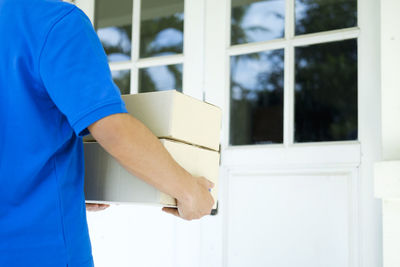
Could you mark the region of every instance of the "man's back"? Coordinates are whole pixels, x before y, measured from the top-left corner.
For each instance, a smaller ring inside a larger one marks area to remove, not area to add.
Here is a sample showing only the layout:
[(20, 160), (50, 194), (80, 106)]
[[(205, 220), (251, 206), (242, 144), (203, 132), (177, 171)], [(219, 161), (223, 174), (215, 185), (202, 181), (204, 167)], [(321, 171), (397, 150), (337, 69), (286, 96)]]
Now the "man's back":
[(83, 189), (83, 153), (81, 136), (88, 132), (86, 127), (100, 118), (115, 113), (126, 112), (116, 87), (112, 82), (104, 53), (92, 28), (89, 21), (80, 10), (73, 5), (54, 0), (0, 0), (0, 180), (0, 266), (70, 266), (93, 266), (91, 247), (87, 228)]

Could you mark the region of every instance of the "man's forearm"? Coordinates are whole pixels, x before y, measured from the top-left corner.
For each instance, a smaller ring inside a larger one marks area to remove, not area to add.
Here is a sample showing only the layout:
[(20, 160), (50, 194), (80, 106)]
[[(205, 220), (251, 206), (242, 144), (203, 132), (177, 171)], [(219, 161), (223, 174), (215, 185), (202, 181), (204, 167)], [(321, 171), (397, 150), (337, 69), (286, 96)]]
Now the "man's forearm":
[(104, 118), (89, 126), (89, 130), (93, 136), (105, 149), (109, 153), (115, 158), (130, 172), (161, 191), (181, 200), (188, 198), (191, 194), (190, 190), (193, 186), (194, 178), (175, 162), (171, 156), (161, 143), (143, 123), (128, 114), (116, 114)]

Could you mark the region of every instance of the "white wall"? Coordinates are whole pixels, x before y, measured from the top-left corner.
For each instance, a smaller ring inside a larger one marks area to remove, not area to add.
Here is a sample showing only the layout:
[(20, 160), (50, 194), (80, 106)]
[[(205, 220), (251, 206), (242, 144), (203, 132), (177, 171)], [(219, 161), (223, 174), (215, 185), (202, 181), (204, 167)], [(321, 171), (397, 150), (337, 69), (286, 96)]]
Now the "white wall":
[(383, 257), (384, 267), (395, 267), (400, 266), (400, 183), (400, 125), (399, 121), (400, 115), (400, 83), (399, 79), (400, 57), (400, 18), (398, 12), (400, 8), (400, 2), (396, 0), (386, 0), (381, 2), (381, 35), (380, 39), (381, 45), (381, 74), (382, 96), (381, 100), (382, 112), (382, 161), (376, 164), (375, 173), (375, 192), (378, 197), (383, 199)]

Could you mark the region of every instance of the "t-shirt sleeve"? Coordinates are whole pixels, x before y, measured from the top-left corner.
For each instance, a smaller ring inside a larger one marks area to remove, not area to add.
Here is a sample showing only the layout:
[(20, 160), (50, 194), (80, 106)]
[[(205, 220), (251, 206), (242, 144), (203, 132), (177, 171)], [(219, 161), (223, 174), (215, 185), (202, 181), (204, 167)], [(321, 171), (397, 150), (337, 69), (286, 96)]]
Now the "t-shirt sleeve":
[(125, 105), (121, 98), (119, 90), (113, 81), (104, 50), (90, 21), (82, 11), (75, 7), (73, 9), (57, 21), (50, 30), (48, 34), (39, 58), (39, 68), (41, 79), (48, 94), (56, 106), (65, 116), (76, 134), (81, 136), (88, 133), (87, 127), (98, 120), (109, 115), (120, 113), (127, 113)]

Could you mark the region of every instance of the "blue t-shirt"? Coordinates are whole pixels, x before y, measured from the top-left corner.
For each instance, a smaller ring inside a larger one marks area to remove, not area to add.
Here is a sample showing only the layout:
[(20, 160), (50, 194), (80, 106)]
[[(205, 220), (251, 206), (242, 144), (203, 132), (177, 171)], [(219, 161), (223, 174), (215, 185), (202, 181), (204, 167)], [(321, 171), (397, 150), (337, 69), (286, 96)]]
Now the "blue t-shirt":
[(88, 133), (87, 127), (105, 116), (127, 112), (118, 89), (112, 80), (105, 53), (88, 18), (74, 5), (55, 0), (0, 0), (0, 267), (11, 267), (72, 267), (93, 266), (91, 247), (86, 219), (83, 186), (84, 169), (82, 136)]

